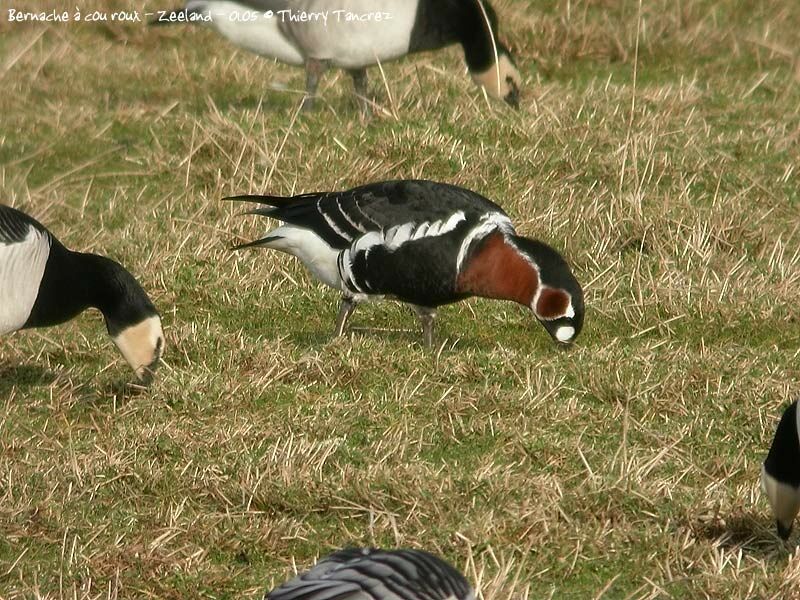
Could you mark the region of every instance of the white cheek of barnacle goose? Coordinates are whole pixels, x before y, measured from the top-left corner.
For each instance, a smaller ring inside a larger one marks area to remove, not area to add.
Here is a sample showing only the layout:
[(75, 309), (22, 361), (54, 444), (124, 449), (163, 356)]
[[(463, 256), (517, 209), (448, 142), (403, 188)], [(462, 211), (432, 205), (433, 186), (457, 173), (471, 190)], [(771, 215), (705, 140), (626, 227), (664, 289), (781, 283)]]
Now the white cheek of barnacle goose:
[(515, 108), (519, 106), (519, 91), (521, 87), (521, 78), (520, 73), (507, 54), (499, 54), (497, 62), (484, 72), (472, 72), (471, 77), (475, 83), (485, 89), (488, 94), (495, 98), (504, 100)]
[(164, 337), (160, 316), (154, 315), (139, 323), (126, 328), (112, 338), (123, 357), (133, 370), (139, 380), (146, 382), (150, 381), (164, 350)]

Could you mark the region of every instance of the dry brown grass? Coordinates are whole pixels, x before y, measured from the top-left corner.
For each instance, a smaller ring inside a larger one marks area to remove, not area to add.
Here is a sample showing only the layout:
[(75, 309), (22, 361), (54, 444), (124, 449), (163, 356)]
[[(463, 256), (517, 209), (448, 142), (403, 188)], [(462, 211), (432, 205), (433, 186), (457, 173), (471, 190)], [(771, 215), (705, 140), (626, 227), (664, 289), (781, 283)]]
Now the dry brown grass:
[[(2, 201), (30, 210), (71, 247), (106, 252), (137, 273), (163, 313), (170, 340), (165, 365), (152, 390), (125, 387), (126, 372), (93, 313), (60, 328), (13, 335), (0, 341), (0, 598), (255, 597), (335, 547), (347, 544), (423, 547), (441, 553), (465, 571), (487, 600), (551, 598), (798, 598), (800, 553), (779, 543), (757, 486), (758, 471), (783, 404), (798, 393), (800, 251), (798, 9), (794, 2), (765, 2), (747, 9), (735, 1), (638, 2), (502, 0), (497, 5), (528, 84), (519, 114), (488, 104), (469, 82), (456, 49), (391, 64), (370, 74), (383, 112), (364, 124), (351, 103), (348, 77), (332, 72), (324, 79), (320, 112), (295, 117), (303, 73), (234, 50), (209, 32), (183, 28), (151, 30), (135, 25), (19, 25), (0, 21), (0, 190)], [(524, 312), (509, 305), (476, 300), (441, 310), (442, 348), (424, 353), (412, 314), (390, 303), (359, 308), (350, 337), (330, 339), (337, 298), (284, 256), (266, 252), (230, 253), (230, 244), (258, 236), (267, 224), (242, 217), (220, 197), (254, 191), (286, 193), (341, 187), (393, 177), (422, 177), (462, 184), (501, 202), (525, 231), (562, 248), (587, 290), (587, 325), (575, 348), (560, 353)]]

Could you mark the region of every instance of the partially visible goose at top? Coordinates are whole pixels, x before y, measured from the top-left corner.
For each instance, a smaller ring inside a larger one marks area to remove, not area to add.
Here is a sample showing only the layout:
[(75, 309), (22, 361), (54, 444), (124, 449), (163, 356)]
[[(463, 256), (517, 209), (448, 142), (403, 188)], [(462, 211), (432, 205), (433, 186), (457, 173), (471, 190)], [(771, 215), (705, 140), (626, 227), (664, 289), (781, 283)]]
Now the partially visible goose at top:
[(110, 336), (139, 379), (148, 382), (165, 347), (160, 316), (145, 292), (133, 276), (114, 260), (98, 255), (71, 251), (65, 247), (41, 224), (23, 212), (0, 204), (0, 335), (22, 329), (52, 326), (68, 321), (91, 306), (102, 312)]
[(334, 334), (342, 335), (347, 320), (359, 301), (387, 297), (410, 304), (421, 318), (425, 345), (433, 345), (433, 324), (437, 307), (473, 296), (515, 301), (528, 308), (558, 343), (571, 343), (582, 329), (584, 313), (583, 291), (560, 253), (540, 241), (517, 235), (509, 218), (500, 207), (473, 191), (446, 184), (427, 181), (400, 180), (369, 184), (348, 191), (311, 193), (290, 197), (244, 195), (229, 199), (269, 205), (251, 212), (285, 222), (264, 237), (238, 247), (263, 246), (297, 256), (317, 279), (343, 293)]
[(776, 522), (778, 535), (785, 540), (790, 536), (795, 518), (800, 510), (800, 413), (797, 409), (798, 402), (794, 401), (784, 412), (775, 433), (771, 447), (762, 468), (761, 481), (762, 490), (771, 505)]
[(438, 557), (427, 552), (418, 550), (387, 550), (359, 548), (349, 548), (335, 552), (317, 563), (313, 568), (266, 594), (263, 600), (475, 600), (475, 594), (464, 576), (449, 564)]
[[(303, 0), (189, 0), (184, 9), (160, 11), (153, 23), (205, 22), (234, 44), (257, 54), (291, 65), (305, 65), (307, 77), (305, 110), (312, 107), (321, 74), (330, 66), (346, 69), (353, 78), (356, 93), (363, 111), (368, 109), (366, 68), (413, 53), (438, 49), (454, 44), (462, 46), (469, 71), (474, 81), (490, 95), (518, 108), (521, 78), (507, 47), (498, 40), (497, 15), (487, 0)], [(295, 20), (305, 15), (311, 17), (308, 21)], [(366, 20), (353, 19), (354, 14)]]

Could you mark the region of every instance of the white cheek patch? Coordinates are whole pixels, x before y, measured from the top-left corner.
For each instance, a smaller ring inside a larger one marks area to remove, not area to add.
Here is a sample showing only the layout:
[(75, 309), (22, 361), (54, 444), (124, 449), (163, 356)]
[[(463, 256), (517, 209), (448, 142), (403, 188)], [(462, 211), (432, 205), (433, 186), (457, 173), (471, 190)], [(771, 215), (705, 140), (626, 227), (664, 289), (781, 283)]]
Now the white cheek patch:
[(787, 526), (791, 525), (800, 510), (800, 490), (777, 480), (767, 472), (762, 465), (761, 487), (771, 506), (776, 520)]
[(558, 341), (563, 343), (570, 342), (573, 338), (575, 334), (575, 329), (571, 326), (560, 326), (556, 331), (555, 337)]
[(570, 302), (565, 312), (564, 316), (571, 319), (575, 317), (575, 311), (573, 306), (571, 302)]
[(477, 84), (486, 89), (488, 94), (497, 98), (502, 99), (510, 93), (512, 89), (512, 83), (519, 87), (521, 78), (518, 71), (509, 58), (504, 53), (498, 57), (498, 62), (482, 73), (471, 73), (472, 78)]
[(148, 368), (158, 360), (163, 352), (164, 340), (161, 321), (157, 315), (148, 318), (137, 324), (129, 327), (118, 334), (113, 340), (127, 362), (134, 371), (139, 379), (146, 379)]

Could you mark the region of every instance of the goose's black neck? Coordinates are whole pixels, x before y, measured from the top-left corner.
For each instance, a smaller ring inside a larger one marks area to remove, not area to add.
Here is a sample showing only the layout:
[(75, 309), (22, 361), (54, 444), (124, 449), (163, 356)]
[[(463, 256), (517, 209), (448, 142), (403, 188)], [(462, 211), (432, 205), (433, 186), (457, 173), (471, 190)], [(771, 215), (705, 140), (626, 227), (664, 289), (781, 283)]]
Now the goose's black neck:
[(495, 62), (495, 48), (492, 42), (493, 36), (498, 54), (507, 53), (507, 49), (497, 40), (497, 16), (487, 0), (418, 0), (416, 19), (410, 36), (409, 52), (418, 52), (438, 49), (456, 43), (462, 44), (467, 65), (471, 72), (486, 72)]
[(157, 314), (153, 305), (144, 291), (131, 274), (115, 261), (98, 255), (70, 251), (57, 241), (53, 240), (37, 298), (24, 328), (53, 326), (69, 320), (88, 308), (96, 308), (103, 313), (109, 334), (114, 336), (127, 327)]
[(786, 409), (777, 428), (772, 446), (765, 461), (765, 467), (768, 473), (780, 481), (796, 487), (800, 487), (800, 441), (798, 437), (796, 412), (797, 408), (797, 401)]

